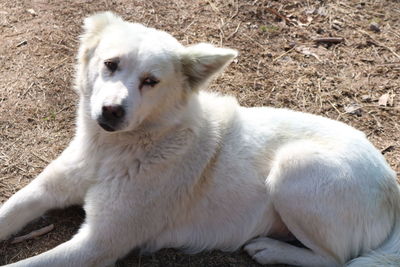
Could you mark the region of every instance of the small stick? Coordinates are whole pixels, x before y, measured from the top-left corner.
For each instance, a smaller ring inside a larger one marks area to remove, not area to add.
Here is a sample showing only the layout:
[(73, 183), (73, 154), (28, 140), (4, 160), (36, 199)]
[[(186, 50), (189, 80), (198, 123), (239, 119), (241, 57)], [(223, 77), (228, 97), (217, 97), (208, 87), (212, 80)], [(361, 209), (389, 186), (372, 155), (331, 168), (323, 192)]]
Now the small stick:
[(37, 158), (41, 160), (45, 163), (49, 164), (50, 162), (50, 160), (44, 158), (38, 155), (32, 151), (31, 150), (31, 154), (32, 154), (37, 157)]
[(183, 31), (183, 32), (187, 32), (187, 31), (195, 22), (195, 20), (193, 20)]
[(272, 62), (275, 62), (282, 57), (294, 50), (296, 47), (292, 47), (292, 48), (283, 53), (275, 58), (274, 58)]
[(234, 32), (231, 33), (226, 39), (228, 40), (234, 36), (238, 31), (241, 24), (241, 22), (239, 22)]
[(20, 47), (27, 44), (27, 41), (25, 40), (23, 41), (22, 41), (16, 45), (16, 47)]
[(33, 82), (32, 82), (25, 91), (22, 95), (23, 96), (25, 96), (29, 91), (35, 83)]
[(237, 1), (236, 7), (236, 11), (235, 12), (230, 18), (230, 20), (231, 20), (237, 16), (239, 12), (239, 1)]
[(290, 20), (285, 16), (280, 13), (274, 9), (272, 8), (266, 8), (266, 10), (278, 17), (283, 20), (289, 25), (292, 24)]
[(322, 37), (320, 38), (316, 38), (312, 39), (316, 42), (321, 43), (328, 43), (335, 44), (340, 43), (344, 41), (344, 38), (340, 37)]
[(6, 37), (12, 37), (20, 35), (26, 33), (24, 32), (20, 32), (16, 33), (7, 35), (4, 36)]
[(14, 238), (11, 242), (11, 244), (14, 244), (22, 242), (26, 240), (32, 239), (36, 237), (42, 236), (42, 235), (46, 234), (54, 229), (54, 224), (50, 224), (52, 225), (49, 225), (40, 229), (33, 231), (28, 234)]
[(388, 47), (377, 41), (373, 38), (366, 32), (362, 30), (358, 30), (358, 31), (366, 36), (376, 44), (381, 47), (387, 49), (389, 51), (398, 58), (400, 59), (400, 55), (395, 52), (392, 48)]
[(344, 114), (339, 110), (338, 109), (331, 101), (327, 100), (329, 103), (336, 111), (339, 115), (338, 116), (336, 119), (337, 120)]
[(384, 154), (393, 150), (395, 147), (394, 145), (390, 145), (388, 146), (380, 151), (382, 152), (380, 153)]
[(261, 48), (265, 50), (266, 50), (264, 44), (261, 43), (250, 36), (244, 33), (243, 32), (243, 36), (244, 36), (255, 43), (256, 44)]
[(214, 12), (219, 13), (220, 13), (220, 11), (214, 3), (213, 3), (209, 0), (207, 0), (207, 2), (211, 7)]
[(63, 59), (57, 64), (58, 65), (54, 67), (49, 69), (48, 71), (51, 72), (57, 69), (63, 65), (63, 63), (65, 63), (68, 59), (68, 57), (67, 57)]

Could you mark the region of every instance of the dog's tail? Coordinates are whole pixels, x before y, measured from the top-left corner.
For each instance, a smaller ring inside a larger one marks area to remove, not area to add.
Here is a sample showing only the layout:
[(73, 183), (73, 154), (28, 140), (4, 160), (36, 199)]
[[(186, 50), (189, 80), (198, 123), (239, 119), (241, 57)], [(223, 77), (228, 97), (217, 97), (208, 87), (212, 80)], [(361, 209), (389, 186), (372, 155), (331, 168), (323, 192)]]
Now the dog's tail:
[(376, 249), (365, 254), (358, 258), (356, 258), (349, 262), (346, 266), (351, 267), (374, 267), (378, 266), (393, 267), (400, 267), (400, 185), (399, 187), (397, 201), (394, 203), (396, 215), (394, 224), (393, 229), (386, 240)]

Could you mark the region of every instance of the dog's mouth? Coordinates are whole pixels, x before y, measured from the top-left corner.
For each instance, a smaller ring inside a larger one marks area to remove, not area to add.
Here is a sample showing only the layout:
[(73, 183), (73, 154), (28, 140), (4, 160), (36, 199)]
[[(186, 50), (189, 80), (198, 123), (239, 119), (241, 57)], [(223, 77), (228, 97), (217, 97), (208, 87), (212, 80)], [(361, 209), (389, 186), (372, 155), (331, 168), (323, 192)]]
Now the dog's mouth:
[(100, 122), (99, 121), (99, 126), (101, 127), (106, 131), (111, 132), (116, 131), (116, 129), (112, 127), (107, 124)]

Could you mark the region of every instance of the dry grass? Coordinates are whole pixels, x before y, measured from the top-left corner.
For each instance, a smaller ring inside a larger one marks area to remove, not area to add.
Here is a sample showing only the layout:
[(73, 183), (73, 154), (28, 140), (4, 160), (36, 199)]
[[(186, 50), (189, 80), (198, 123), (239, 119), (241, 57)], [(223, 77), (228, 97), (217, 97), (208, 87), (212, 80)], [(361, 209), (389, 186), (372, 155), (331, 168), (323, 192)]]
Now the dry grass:
[[(241, 55), (220, 78), (214, 82), (210, 89), (236, 95), (241, 104), (248, 106), (261, 105), (290, 108), (322, 115), (346, 122), (365, 132), (376, 146), (382, 150), (393, 168), (400, 173), (400, 45), (400, 7), (397, 1), (359, 1), (353, 0), (339, 1), (263, 1), (215, 0), (193, 1), (174, 0), (130, 1), (126, 0), (110, 1), (71, 1), (67, 3), (54, 0), (17, 1), (5, 0), (0, 2), (0, 62), (2, 67), (0, 81), (0, 202), (4, 201), (34, 178), (43, 168), (63, 150), (73, 134), (76, 95), (71, 88), (74, 60), (82, 19), (89, 14), (101, 10), (114, 10), (125, 18), (168, 31), (185, 44), (200, 42), (209, 42), (238, 49)], [(6, 242), (0, 243), (0, 264), (12, 262), (40, 253), (70, 238), (84, 218), (83, 212), (77, 207), (63, 211), (52, 212), (29, 226), (25, 232), (54, 222), (55, 230), (39, 238), (13, 245)], [(164, 250), (151, 256), (139, 256), (134, 252), (127, 258), (119, 262), (119, 266), (258, 266), (242, 253), (229, 253), (213, 252), (190, 256), (171, 250)], [(313, 37), (341, 37), (345, 40), (337, 44), (316, 44)], [(388, 106), (378, 106), (378, 99), (385, 94), (389, 94)], [(370, 29), (371, 22), (379, 24), (380, 33)]]

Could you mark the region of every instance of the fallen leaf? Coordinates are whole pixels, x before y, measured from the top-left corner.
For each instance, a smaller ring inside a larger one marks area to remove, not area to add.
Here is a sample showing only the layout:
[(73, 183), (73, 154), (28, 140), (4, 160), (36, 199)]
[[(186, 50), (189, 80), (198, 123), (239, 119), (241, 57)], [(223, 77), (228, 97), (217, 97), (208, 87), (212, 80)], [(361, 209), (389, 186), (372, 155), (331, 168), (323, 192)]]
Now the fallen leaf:
[(315, 49), (312, 49), (308, 47), (302, 45), (300, 46), (295, 47), (295, 50), (298, 52), (303, 54), (307, 56), (312, 56), (318, 60), (320, 63), (321, 61), (321, 60), (317, 54), (315, 53)]
[(345, 105), (345, 109), (344, 107), (346, 113), (351, 114), (358, 115), (356, 116), (361, 116), (361, 106), (358, 104), (351, 104), (346, 106)]
[(363, 102), (371, 102), (371, 98), (372, 99), (370, 95), (362, 95), (361, 98)]
[(35, 16), (37, 15), (36, 11), (33, 9), (27, 9), (26, 11), (32, 15)]
[(387, 106), (390, 96), (389, 93), (385, 93), (387, 94), (384, 94), (379, 98), (378, 103), (379, 106)]

